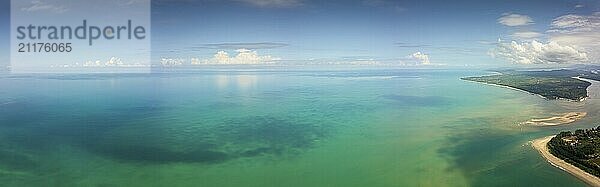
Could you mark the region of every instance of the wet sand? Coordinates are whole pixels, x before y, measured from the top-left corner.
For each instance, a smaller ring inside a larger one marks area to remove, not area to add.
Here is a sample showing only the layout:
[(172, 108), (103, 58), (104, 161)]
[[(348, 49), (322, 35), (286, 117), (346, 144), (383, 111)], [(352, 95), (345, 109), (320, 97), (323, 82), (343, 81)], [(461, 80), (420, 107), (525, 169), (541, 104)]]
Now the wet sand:
[(571, 123), (583, 118), (588, 114), (585, 112), (569, 112), (563, 114), (559, 116), (555, 116), (547, 118), (532, 119), (525, 122), (524, 123), (529, 125), (540, 126), (553, 126)]

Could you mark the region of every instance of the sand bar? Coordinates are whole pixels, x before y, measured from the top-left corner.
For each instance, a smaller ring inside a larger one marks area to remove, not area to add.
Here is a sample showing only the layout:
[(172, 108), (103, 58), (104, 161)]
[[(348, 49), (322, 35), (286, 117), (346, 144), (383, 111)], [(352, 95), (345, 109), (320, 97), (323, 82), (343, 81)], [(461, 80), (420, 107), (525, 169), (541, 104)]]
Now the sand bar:
[(553, 126), (571, 123), (576, 121), (586, 116), (588, 114), (585, 112), (569, 112), (563, 114), (559, 116), (555, 116), (547, 118), (533, 119), (524, 122), (525, 124), (539, 126)]

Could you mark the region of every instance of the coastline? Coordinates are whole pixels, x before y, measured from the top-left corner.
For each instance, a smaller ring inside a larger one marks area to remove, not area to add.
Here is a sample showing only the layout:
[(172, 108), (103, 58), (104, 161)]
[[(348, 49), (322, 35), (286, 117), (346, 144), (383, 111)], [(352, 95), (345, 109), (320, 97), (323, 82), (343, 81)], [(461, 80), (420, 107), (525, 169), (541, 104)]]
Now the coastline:
[[(465, 79), (470, 77), (461, 77), (460, 79), (464, 81), (466, 81), (478, 83), (486, 85), (494, 86), (498, 87), (505, 88), (522, 92), (538, 96), (539, 97), (548, 100), (553, 100), (546, 97), (536, 93), (531, 92), (521, 89), (509, 86), (496, 84), (471, 80)], [(579, 102), (584, 101), (590, 96), (586, 94), (586, 97), (582, 98), (579, 100), (570, 99), (558, 97), (557, 99), (553, 99), (556, 100), (563, 100), (573, 102)], [(571, 77), (571, 78), (590, 83), (592, 83), (592, 82), (586, 79), (578, 77)], [(498, 74), (502, 75), (502, 73), (496, 72)], [(490, 75), (486, 75), (484, 76), (488, 76)]]
[(533, 148), (537, 150), (541, 155), (547, 161), (552, 165), (578, 178), (588, 184), (592, 186), (596, 186), (600, 187), (600, 178), (597, 177), (588, 173), (553, 155), (549, 151), (547, 144), (555, 135), (549, 136), (533, 140), (531, 144)]
[(594, 80), (583, 78), (582, 78), (578, 76), (576, 77), (570, 77), (572, 78), (583, 81), (591, 83), (593, 82), (591, 81), (595, 81)]
[[(509, 89), (522, 92), (525, 93), (538, 96), (539, 97), (543, 99), (545, 99), (550, 100), (550, 99), (539, 94), (530, 92), (528, 91), (513, 87), (502, 85), (490, 83), (476, 81), (464, 79), (463, 78), (468, 78), (466, 77), (462, 77), (461, 80), (471, 82), (477, 83), (485, 85), (492, 86)], [(563, 98), (560, 98), (558, 99), (562, 99), (570, 101), (578, 101), (576, 100), (567, 99)]]

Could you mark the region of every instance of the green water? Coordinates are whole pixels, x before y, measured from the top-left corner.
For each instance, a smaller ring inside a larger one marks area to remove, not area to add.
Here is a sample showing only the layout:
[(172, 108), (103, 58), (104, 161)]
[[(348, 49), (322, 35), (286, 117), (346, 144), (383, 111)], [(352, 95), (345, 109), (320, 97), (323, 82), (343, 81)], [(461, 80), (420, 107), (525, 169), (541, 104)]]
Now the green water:
[[(260, 187), (281, 186), (581, 186), (585, 184), (545, 162), (529, 145), (527, 141), (568, 129), (592, 127), (597, 119), (599, 106), (594, 98), (581, 103), (545, 100), (522, 92), (458, 80), (463, 76), (486, 74), (480, 71), (436, 70), (309, 71), (287, 72), (265, 71), (211, 72), (172, 74), (94, 76), (90, 75), (6, 76), (0, 78), (0, 182), (3, 186), (252, 186)], [(531, 127), (518, 124), (534, 117), (546, 117), (568, 111), (588, 111), (588, 117), (571, 125), (558, 127)]]

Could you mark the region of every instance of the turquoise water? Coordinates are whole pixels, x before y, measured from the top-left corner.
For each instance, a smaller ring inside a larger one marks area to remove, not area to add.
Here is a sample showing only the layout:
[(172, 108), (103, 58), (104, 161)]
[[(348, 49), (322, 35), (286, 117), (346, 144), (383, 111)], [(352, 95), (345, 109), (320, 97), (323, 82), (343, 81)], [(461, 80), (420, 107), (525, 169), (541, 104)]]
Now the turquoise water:
[[(593, 127), (598, 112), (595, 98), (579, 103), (563, 101), (548, 101), (527, 93), (458, 80), (464, 76), (487, 74), (481, 71), (447, 70), (357, 70), (353, 71), (205, 71), (193, 73), (160, 73), (141, 75), (86, 75), (4, 76), (0, 80), (0, 183), (4, 186), (288, 186), (585, 186), (582, 182), (545, 162), (529, 145), (527, 141), (568, 129)], [(588, 111), (588, 117), (571, 125), (556, 127), (532, 127), (518, 124), (534, 117), (547, 117), (567, 111)]]

